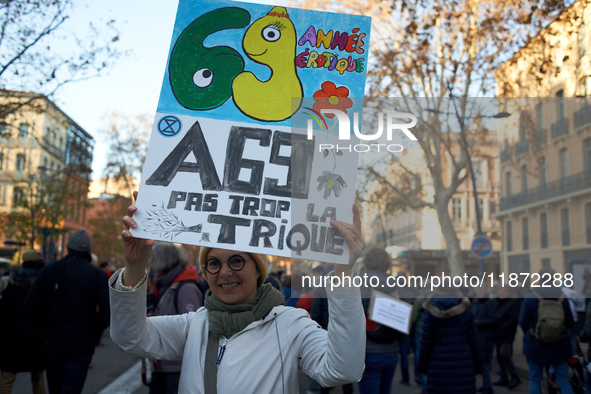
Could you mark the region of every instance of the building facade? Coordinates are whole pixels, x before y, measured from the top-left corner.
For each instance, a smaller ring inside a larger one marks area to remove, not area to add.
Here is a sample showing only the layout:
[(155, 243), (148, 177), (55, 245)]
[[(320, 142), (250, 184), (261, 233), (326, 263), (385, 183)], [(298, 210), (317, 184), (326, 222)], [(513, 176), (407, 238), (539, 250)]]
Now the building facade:
[(84, 226), (85, 220), (85, 210), (94, 143), (92, 136), (84, 130), (45, 96), (34, 93), (0, 90), (0, 211), (9, 222), (5, 227), (15, 227), (17, 221), (23, 221), (20, 230), (13, 232), (4, 232), (2, 241), (8, 244), (32, 247), (42, 247), (50, 260), (58, 257), (64, 248), (68, 233)]
[(500, 221), (503, 229), (501, 261), (504, 272), (533, 273), (544, 267), (552, 267), (562, 274), (573, 273), (575, 282), (575, 288), (579, 293), (591, 296), (591, 101), (591, 0), (579, 0), (572, 5), (513, 56), (497, 73), (498, 95), (505, 97), (500, 101), (512, 115), (500, 128), (501, 154), (500, 174), (502, 179), (500, 208), (496, 216)]
[[(364, 204), (364, 234), (370, 242), (384, 247), (396, 261), (396, 265), (403, 267), (411, 274), (426, 276), (428, 272), (435, 276), (449, 270), (445, 251), (446, 245), (440, 224), (434, 209), (426, 208), (415, 210), (408, 208), (387, 210), (385, 204)], [(486, 139), (480, 139), (474, 149), (478, 154), (472, 158), (475, 175), (480, 218), (483, 233), (491, 239), (494, 252), (484, 262), (486, 272), (498, 272), (501, 243), (499, 222), (493, 217), (498, 208), (500, 187), (498, 150), (496, 132), (488, 130)], [(448, 208), (461, 249), (468, 273), (478, 273), (478, 259), (470, 252), (472, 240), (477, 234), (475, 202), (471, 180), (469, 176), (458, 188), (451, 198)], [(400, 159), (406, 168), (421, 176), (421, 183), (424, 201), (431, 201), (434, 192), (432, 183), (421, 148), (412, 148)], [(444, 176), (444, 181), (448, 186), (451, 182), (452, 166), (451, 160), (448, 155), (441, 165)], [(458, 155), (462, 147), (458, 144), (451, 146), (451, 154)], [(368, 194), (377, 186), (371, 185)]]

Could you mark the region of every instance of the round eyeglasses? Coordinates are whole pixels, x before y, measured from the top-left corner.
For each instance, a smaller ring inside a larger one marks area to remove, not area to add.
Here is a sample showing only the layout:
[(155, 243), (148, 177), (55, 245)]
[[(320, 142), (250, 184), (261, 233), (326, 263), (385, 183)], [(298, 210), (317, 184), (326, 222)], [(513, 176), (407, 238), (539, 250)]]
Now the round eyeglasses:
[[(228, 267), (233, 271), (237, 272), (243, 269), (245, 265), (245, 259), (240, 255), (232, 255), (227, 262)], [(206, 271), (210, 274), (215, 274), (219, 273), (222, 267), (222, 262), (216, 258), (211, 258), (206, 261), (205, 267)]]

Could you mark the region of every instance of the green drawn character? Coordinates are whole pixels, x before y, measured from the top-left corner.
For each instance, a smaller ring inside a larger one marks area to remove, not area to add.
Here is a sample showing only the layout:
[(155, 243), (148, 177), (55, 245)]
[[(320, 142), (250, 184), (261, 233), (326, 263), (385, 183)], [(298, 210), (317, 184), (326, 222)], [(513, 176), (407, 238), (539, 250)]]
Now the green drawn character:
[(250, 21), (250, 15), (245, 9), (231, 7), (217, 9), (204, 14), (188, 25), (180, 35), (175, 44), (170, 57), (169, 68), (170, 83), (174, 96), (181, 105), (192, 110), (209, 110), (220, 106), (226, 102), (232, 94), (231, 88), (233, 79), (244, 70), (244, 61), (241, 55), (233, 48), (226, 46), (205, 47), (203, 43), (206, 38), (213, 33), (227, 29), (246, 27)]

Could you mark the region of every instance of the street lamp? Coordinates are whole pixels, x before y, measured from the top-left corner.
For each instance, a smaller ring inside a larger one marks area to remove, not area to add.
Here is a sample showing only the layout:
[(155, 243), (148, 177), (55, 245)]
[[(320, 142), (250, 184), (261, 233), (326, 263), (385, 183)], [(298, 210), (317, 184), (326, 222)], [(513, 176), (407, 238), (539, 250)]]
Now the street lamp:
[[(450, 93), (450, 97), (454, 106), (455, 114), (460, 126), (460, 135), (467, 158), (468, 167), (471, 174), (473, 194), (475, 206), (475, 212), (477, 228), (477, 235), (483, 235), (480, 214), (476, 180), (468, 143), (465, 132), (464, 120), (460, 115), (449, 81), (446, 82)], [(507, 112), (501, 112), (494, 115), (480, 117), (488, 117), (498, 119), (510, 117), (512, 115)], [(478, 267), (479, 275), (484, 274), (484, 259), (479, 259)]]

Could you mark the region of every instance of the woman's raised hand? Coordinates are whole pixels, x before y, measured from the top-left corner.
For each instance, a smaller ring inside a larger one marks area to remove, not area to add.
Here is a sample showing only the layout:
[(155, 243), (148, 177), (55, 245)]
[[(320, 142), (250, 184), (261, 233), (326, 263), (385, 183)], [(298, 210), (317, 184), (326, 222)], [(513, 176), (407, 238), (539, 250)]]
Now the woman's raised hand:
[[(152, 251), (152, 247), (155, 242), (154, 240), (137, 238), (133, 237), (129, 230), (136, 227), (137, 223), (133, 218), (133, 214), (137, 211), (137, 207), (134, 204), (127, 209), (127, 215), (123, 217), (123, 222), (125, 229), (122, 233), (123, 247), (126, 263), (126, 268), (123, 273), (122, 281), (125, 286), (135, 286), (144, 276), (148, 261)], [(136, 201), (138, 193), (136, 190), (133, 195)]]
[(340, 276), (341, 274), (350, 275), (353, 267), (355, 263), (363, 251), (366, 245), (361, 232), (361, 223), (359, 211), (357, 205), (353, 204), (353, 224), (340, 221), (331, 220), (330, 224), (338, 230), (340, 234), (348, 244), (350, 253), (348, 265), (335, 264), (334, 273)]

